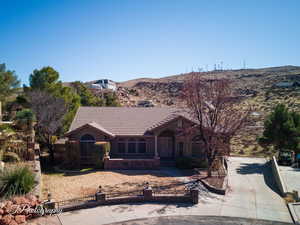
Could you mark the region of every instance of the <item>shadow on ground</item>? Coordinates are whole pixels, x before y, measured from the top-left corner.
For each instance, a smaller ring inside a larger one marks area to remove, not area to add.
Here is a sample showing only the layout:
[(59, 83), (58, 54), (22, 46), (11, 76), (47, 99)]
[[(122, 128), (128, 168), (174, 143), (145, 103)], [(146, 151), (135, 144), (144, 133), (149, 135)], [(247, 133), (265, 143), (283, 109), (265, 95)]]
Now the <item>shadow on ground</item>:
[(272, 221), (252, 219), (241, 218), (237, 217), (227, 217), (221, 216), (219, 217), (215, 216), (163, 216), (159, 217), (156, 217), (126, 221), (121, 222), (112, 224), (117, 225), (171, 225), (177, 224), (184, 225), (290, 225), (291, 223), (278, 222)]
[[(160, 207), (151, 211), (149, 211), (149, 215), (157, 214), (162, 215), (166, 214), (166, 213), (175, 208), (183, 208), (187, 209), (194, 206), (193, 204), (185, 203), (181, 203), (163, 204), (155, 203), (156, 207), (158, 205), (160, 205)], [(137, 206), (145, 205), (142, 203), (136, 203), (134, 204), (118, 205), (112, 209), (113, 212), (122, 213), (126, 213), (134, 211)], [(150, 204), (152, 203), (147, 203)]]
[(276, 184), (275, 180), (273, 176), (271, 165), (271, 162), (269, 161), (264, 164), (256, 163), (242, 163), (240, 167), (236, 169), (238, 174), (244, 174), (242, 175), (253, 174), (259, 174), (263, 175), (265, 183), (270, 189), (280, 195), (280, 192)]

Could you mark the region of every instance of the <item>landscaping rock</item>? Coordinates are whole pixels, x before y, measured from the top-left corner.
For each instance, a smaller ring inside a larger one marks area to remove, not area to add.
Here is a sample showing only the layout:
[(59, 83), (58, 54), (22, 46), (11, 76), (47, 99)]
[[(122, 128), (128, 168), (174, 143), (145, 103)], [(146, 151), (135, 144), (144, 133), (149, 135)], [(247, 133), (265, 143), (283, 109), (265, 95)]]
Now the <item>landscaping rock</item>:
[[(29, 207), (33, 209), (41, 203), (36, 196), (32, 195), (29, 195), (25, 196), (20, 196), (14, 197), (10, 200), (7, 200), (0, 203), (0, 225), (16, 225), (20, 224), (27, 225), (26, 220), (30, 219), (40, 215), (35, 214), (29, 210)], [(26, 209), (24, 210), (21, 209)]]
[(20, 205), (23, 204), (29, 204), (29, 199), (28, 199), (24, 197), (14, 197), (12, 200), (13, 203), (16, 204)]
[(9, 224), (10, 225), (18, 225), (18, 224), (15, 220), (11, 220)]
[(8, 215), (3, 216), (0, 221), (0, 224), (3, 225), (10, 225), (10, 224), (12, 221), (14, 217), (13, 216), (8, 214)]
[(19, 224), (25, 223), (26, 221), (26, 217), (23, 215), (19, 215), (15, 216), (15, 221)]

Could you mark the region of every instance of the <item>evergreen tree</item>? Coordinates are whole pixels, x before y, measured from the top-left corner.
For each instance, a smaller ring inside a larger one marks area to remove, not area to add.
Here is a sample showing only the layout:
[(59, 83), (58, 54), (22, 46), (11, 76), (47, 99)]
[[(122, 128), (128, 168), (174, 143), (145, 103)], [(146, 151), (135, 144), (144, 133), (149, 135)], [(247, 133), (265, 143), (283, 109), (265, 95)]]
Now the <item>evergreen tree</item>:
[(291, 112), (282, 104), (278, 104), (275, 108), (273, 112), (267, 117), (264, 123), (264, 128), (263, 137), (259, 141), (261, 145), (273, 145), (276, 150), (285, 150), (287, 149), (292, 150), (296, 150), (296, 151), (300, 149), (300, 114), (295, 112)]
[(67, 113), (64, 116), (63, 127), (63, 131), (66, 131), (69, 127), (74, 117), (77, 110), (80, 105), (80, 96), (75, 93), (71, 87), (67, 87), (63, 86), (61, 81), (59, 81), (59, 73), (51, 67), (44, 67), (39, 70), (34, 70), (29, 79), (30, 87), (24, 87), (25, 91), (41, 91), (46, 92), (57, 98), (60, 98), (64, 100), (67, 109)]
[(0, 101), (6, 101), (6, 98), (13, 94), (16, 91), (20, 84), (20, 82), (17, 77), (17, 76), (14, 71), (6, 70), (6, 65), (4, 64), (0, 64)]
[(79, 81), (76, 81), (71, 83), (72, 88), (73, 88), (80, 97), (81, 99), (81, 105), (86, 106), (104, 106), (105, 103), (102, 98), (99, 97), (94, 95), (91, 90), (88, 89), (83, 83)]

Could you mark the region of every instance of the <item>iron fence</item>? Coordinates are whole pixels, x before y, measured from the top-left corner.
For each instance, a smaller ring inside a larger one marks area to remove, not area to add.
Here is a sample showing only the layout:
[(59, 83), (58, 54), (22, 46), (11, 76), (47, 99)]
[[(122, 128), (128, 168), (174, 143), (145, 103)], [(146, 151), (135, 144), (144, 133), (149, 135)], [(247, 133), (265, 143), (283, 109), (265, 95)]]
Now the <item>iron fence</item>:
[(125, 197), (140, 196), (144, 195), (143, 194), (143, 190), (131, 190), (133, 191), (120, 192), (122, 191), (116, 192), (108, 192), (104, 193), (106, 194), (106, 198), (110, 198)]
[(152, 193), (153, 193), (153, 196), (169, 196), (167, 195), (172, 196), (186, 196), (190, 195), (190, 191), (185, 189), (177, 189), (179, 190), (173, 189), (154, 189)]
[(88, 196), (84, 196), (76, 198), (60, 201), (56, 202), (56, 206), (57, 208), (61, 208), (63, 206), (71, 206), (81, 204), (86, 202), (95, 201), (95, 195), (86, 195)]
[[(56, 208), (60, 208), (68, 206), (76, 206), (82, 204), (84, 204), (90, 202), (95, 202), (96, 200), (96, 196), (94, 195), (85, 195), (87, 196), (83, 196), (66, 200), (55, 202), (55, 206)], [(157, 197), (162, 196), (190, 196), (191, 194), (189, 190), (185, 189), (164, 189), (156, 188), (152, 190), (152, 195)], [(109, 200), (110, 199), (114, 199), (130, 197), (142, 197), (144, 194), (143, 190), (131, 190), (133, 191), (129, 191), (123, 192), (125, 191), (113, 192), (105, 192), (105, 199)]]

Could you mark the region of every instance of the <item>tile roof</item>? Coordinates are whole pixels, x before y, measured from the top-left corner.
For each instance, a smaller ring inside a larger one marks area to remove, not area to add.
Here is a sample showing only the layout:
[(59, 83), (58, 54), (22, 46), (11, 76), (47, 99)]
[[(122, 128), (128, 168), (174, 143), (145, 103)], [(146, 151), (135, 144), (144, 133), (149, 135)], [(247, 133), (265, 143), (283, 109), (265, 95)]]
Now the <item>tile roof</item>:
[(174, 119), (180, 115), (186, 117), (187, 117), (183, 110), (177, 108), (167, 107), (150, 107), (146, 108), (142, 107), (80, 107), (77, 112), (75, 117), (72, 123), (68, 133), (76, 129), (88, 124), (94, 127), (113, 135), (144, 135), (146, 131), (150, 130), (159, 126)]

